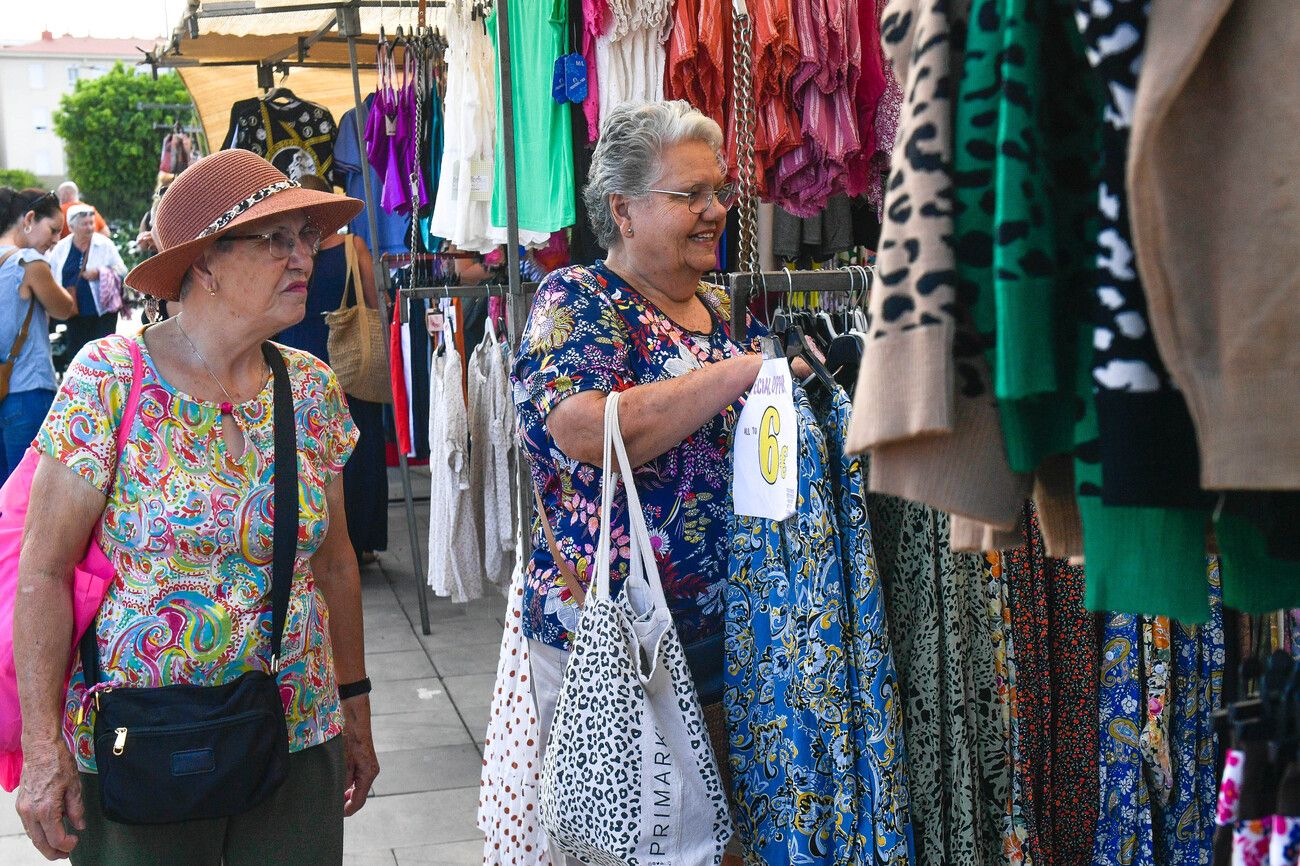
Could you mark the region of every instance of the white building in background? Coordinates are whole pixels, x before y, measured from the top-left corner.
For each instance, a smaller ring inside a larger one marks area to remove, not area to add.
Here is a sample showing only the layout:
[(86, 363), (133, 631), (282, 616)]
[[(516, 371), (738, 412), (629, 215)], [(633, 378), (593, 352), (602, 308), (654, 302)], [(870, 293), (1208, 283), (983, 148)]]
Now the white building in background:
[(43, 183), (52, 187), (67, 177), (63, 143), (54, 131), (52, 118), (63, 94), (71, 92), (78, 80), (96, 78), (108, 72), (118, 60), (131, 67), (143, 58), (141, 50), (153, 50), (156, 40), (87, 38), (65, 35), (58, 37), (46, 30), (39, 41), (0, 47), (0, 168), (25, 169), (37, 174)]

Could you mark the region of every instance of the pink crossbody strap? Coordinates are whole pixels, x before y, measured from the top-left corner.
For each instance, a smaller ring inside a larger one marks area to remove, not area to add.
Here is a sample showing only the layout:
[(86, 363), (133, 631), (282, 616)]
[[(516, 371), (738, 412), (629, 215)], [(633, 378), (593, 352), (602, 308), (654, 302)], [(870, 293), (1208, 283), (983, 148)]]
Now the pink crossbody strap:
[(132, 372), (130, 388), (117, 433), (116, 442), (116, 456), (119, 463), (138, 409), (142, 389), (143, 369), (143, 357), (136, 338), (129, 338), (128, 343), (132, 361)]

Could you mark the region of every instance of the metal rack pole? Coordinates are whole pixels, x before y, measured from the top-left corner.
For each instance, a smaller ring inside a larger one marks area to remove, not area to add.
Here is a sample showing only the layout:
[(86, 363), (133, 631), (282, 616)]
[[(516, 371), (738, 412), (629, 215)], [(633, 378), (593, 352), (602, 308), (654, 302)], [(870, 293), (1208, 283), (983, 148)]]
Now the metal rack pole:
[[(431, 635), (427, 595), (427, 580), (420, 549), (418, 529), (413, 498), (409, 464), (406, 455), (399, 450), (399, 461), (418, 603), (423, 634)], [(361, 93), (356, 48), (356, 41), (360, 31), (360, 18), (358, 8), (354, 5), (337, 8), (336, 19), (341, 33), (347, 40), (355, 103), (354, 119), (359, 142), (364, 142), (364, 129), (362, 119), (365, 109)], [(362, 175), (368, 223), (372, 245), (377, 245), (379, 237), (376, 212), (374, 207), (375, 197), (372, 186), (369, 166), (363, 160)], [(372, 256), (381, 319), (386, 324), (391, 321), (388, 299), (389, 283), (387, 269), (381, 266), (379, 256)], [(383, 343), (385, 365), (390, 366), (389, 343), (386, 339)]]
[(732, 330), (737, 340), (744, 340), (746, 331), (746, 311), (756, 290), (782, 292), (840, 292), (860, 290), (866, 292), (868, 285), (869, 276), (852, 268), (792, 272), (787, 270), (767, 271), (759, 273), (742, 272), (729, 274), (732, 300)]
[[(519, 254), (519, 228), (512, 84), (510, 64), (509, 0), (497, 0), (498, 71), (502, 110), (504, 177), (507, 224), (507, 255), (509, 294), (507, 329), (512, 347), (517, 347), (528, 312), (528, 298), (523, 288)], [(526, 460), (521, 453), (517, 463), (516, 506), (519, 517), (517, 529), (517, 550), (521, 558), (530, 555), (532, 518), (532, 483)]]

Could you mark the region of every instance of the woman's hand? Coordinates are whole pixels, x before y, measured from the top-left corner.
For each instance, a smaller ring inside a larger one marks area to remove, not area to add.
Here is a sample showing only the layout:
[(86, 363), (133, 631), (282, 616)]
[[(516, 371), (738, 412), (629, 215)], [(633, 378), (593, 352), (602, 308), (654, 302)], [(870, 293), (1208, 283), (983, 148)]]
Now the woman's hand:
[(344, 716), (344, 727), (343, 731), (346, 773), (344, 817), (352, 816), (363, 807), (370, 793), (372, 784), (379, 773), (379, 766), (373, 743), (370, 720), (369, 695), (362, 695), (342, 701)]
[(137, 248), (142, 251), (146, 251), (157, 252), (157, 248), (150, 231), (143, 231), (138, 234), (136, 241)]
[(64, 817), (79, 831), (85, 830), (85, 814), (80, 781), (75, 762), (61, 738), (35, 748), (24, 742), (24, 763), (16, 808), (28, 837), (43, 856), (50, 860), (66, 859), (78, 842), (78, 836), (65, 832)]
[(99, 279), (100, 271), (98, 268), (88, 268), (82, 271), (82, 275), (86, 280), (91, 281)]

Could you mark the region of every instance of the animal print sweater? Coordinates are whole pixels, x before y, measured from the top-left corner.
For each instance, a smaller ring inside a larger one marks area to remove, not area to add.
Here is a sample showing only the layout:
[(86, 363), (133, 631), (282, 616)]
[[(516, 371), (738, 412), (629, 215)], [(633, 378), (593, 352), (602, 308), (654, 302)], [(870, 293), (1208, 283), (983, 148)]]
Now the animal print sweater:
[(954, 241), (953, 114), (971, 0), (890, 0), (884, 11), (881, 30), (884, 47), (903, 90), (904, 101), (885, 202), (885, 217), (869, 309), (869, 337), (861, 365), (848, 441), (851, 451), (872, 450), (871, 490), (923, 502), (941, 510), (1003, 528), (1013, 528), (1028, 488), (1028, 477), (1010, 472), (984, 356), (969, 316), (970, 299), (959, 294)]

